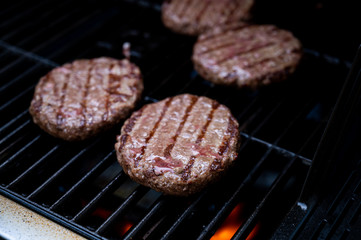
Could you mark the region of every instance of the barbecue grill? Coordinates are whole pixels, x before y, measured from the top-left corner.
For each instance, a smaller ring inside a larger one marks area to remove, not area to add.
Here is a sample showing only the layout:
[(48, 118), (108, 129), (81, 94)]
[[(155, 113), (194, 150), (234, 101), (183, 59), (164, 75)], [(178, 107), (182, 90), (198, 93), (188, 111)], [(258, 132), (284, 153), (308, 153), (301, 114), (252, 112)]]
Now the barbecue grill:
[[(176, 34), (165, 28), (160, 19), (161, 1), (113, 1), (109, 0), (53, 1), (20, 1), (2, 1), (0, 10), (0, 194), (0, 237), (12, 239), (6, 226), (5, 211), (16, 214), (17, 210), (4, 208), (4, 206), (22, 206), (86, 238), (93, 239), (213, 239), (266, 239), (356, 239), (360, 236), (361, 188), (360, 151), (356, 143), (361, 135), (359, 130), (360, 63), (361, 55), (352, 63), (359, 43), (351, 25), (353, 14), (346, 14), (352, 7), (312, 1), (256, 1), (253, 15), (255, 23), (271, 23), (292, 31), (304, 44), (304, 57), (297, 71), (287, 81), (257, 90), (237, 90), (211, 84), (200, 77), (194, 70), (190, 59), (195, 38)], [(139, 66), (143, 73), (145, 88), (142, 100), (137, 107), (177, 94), (188, 93), (210, 97), (229, 107), (240, 123), (242, 143), (237, 162), (224, 178), (194, 196), (184, 198), (167, 196), (132, 182), (123, 172), (116, 160), (114, 144), (122, 123), (110, 130), (86, 141), (70, 143), (52, 137), (40, 130), (32, 121), (28, 111), (34, 88), (39, 79), (54, 67), (76, 59), (107, 56), (121, 59), (123, 42), (131, 43), (131, 60)], [(35, 219), (29, 217), (24, 220), (25, 226)], [(337, 10), (342, 19), (332, 18)], [(26, 234), (24, 228), (15, 230), (20, 234)], [(298, 24), (300, 16), (307, 16), (302, 23)]]

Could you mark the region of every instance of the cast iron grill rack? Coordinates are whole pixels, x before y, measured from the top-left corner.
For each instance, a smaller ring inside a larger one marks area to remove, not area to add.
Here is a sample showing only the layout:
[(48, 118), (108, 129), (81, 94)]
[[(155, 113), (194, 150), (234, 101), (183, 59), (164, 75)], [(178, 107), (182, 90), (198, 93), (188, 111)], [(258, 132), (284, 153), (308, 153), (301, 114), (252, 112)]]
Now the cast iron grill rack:
[[(313, 156), (350, 65), (350, 63), (321, 53), (316, 50), (305, 48), (304, 58), (297, 72), (286, 82), (255, 91), (231, 89), (212, 85), (197, 75), (190, 60), (194, 38), (174, 34), (163, 27), (160, 18), (160, 1), (101, 1), (42, 1), (3, 3), (0, 12), (0, 74), (1, 78), (0, 95), (0, 193), (90, 239), (210, 239), (234, 209), (241, 209), (238, 215), (238, 226), (233, 239), (262, 239), (271, 236), (299, 195)], [(222, 180), (196, 195), (188, 198), (178, 198), (166, 196), (134, 183), (127, 178), (116, 161), (114, 149), (115, 137), (119, 132), (121, 124), (95, 138), (80, 143), (68, 143), (49, 136), (32, 123), (28, 110), (34, 88), (40, 77), (56, 66), (75, 59), (105, 56), (122, 58), (122, 45), (125, 41), (131, 43), (131, 60), (141, 67), (144, 78), (145, 88), (143, 99), (137, 107), (180, 93), (189, 93), (211, 97), (228, 106), (239, 121), (241, 128), (242, 143), (237, 164)], [(329, 91), (323, 91), (326, 83)]]

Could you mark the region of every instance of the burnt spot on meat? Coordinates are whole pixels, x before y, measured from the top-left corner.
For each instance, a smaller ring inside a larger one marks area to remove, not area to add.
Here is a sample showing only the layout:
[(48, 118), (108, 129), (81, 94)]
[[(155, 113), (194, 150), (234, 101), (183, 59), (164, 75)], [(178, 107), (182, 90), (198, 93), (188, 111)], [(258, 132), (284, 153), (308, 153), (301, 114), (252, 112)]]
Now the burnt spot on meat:
[(212, 163), (210, 167), (210, 170), (213, 171), (218, 171), (223, 170), (222, 161), (222, 159), (216, 158)]
[(118, 151), (121, 151), (125, 145), (127, 141), (129, 135), (128, 134), (124, 134), (123, 136), (122, 134), (118, 141), (120, 141), (120, 145), (119, 146)]
[(149, 134), (145, 140), (145, 145), (143, 145), (141, 149), (141, 153), (137, 155), (137, 156), (134, 160), (134, 165), (136, 168), (143, 157), (145, 151), (148, 143), (150, 139), (151, 139), (158, 128), (160, 123), (169, 107), (171, 102), (172, 102), (173, 98), (171, 97), (172, 98), (168, 98), (164, 105), (161, 113), (157, 121), (153, 127)]
[(191, 173), (191, 170), (193, 166), (194, 162), (196, 158), (196, 156), (191, 156), (181, 175), (181, 177), (183, 181), (187, 181), (190, 177)]
[(170, 144), (165, 148), (164, 152), (164, 156), (167, 158), (171, 157), (171, 152), (175, 144), (173, 143), (171, 144)]

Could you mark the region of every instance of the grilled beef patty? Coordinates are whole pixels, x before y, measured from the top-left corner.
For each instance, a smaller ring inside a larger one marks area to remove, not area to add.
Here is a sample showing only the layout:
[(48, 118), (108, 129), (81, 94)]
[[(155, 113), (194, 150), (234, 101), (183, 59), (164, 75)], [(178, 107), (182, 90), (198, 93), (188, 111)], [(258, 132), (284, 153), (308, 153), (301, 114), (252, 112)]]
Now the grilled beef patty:
[(238, 22), (241, 20), (248, 20), (250, 17), (250, 10), (253, 5), (254, 0), (179, 0), (172, 0), (170, 1), (165, 1), (162, 6), (162, 19), (165, 26), (178, 33), (190, 35), (198, 35), (216, 26), (220, 26), (234, 22)]
[(279, 29), (272, 25), (259, 25), (233, 24), (223, 28), (218, 28), (206, 34), (201, 35), (194, 47), (192, 58), (195, 68), (202, 77), (217, 84), (228, 85), (233, 85), (240, 88), (243, 87), (257, 88), (258, 86), (265, 85), (275, 82), (285, 80), (290, 74), (294, 72), (301, 58), (302, 53), (301, 44), (290, 32)]
[(40, 80), (36, 87), (33, 99), (29, 110), (33, 117), (33, 121), (49, 134), (69, 141), (76, 140), (82, 140), (96, 134), (102, 130), (112, 126), (128, 116), (140, 97), (143, 89), (143, 84), (141, 74), (139, 68), (127, 60), (118, 60), (110, 58), (102, 57), (97, 59), (85, 60), (77, 60), (54, 69), (44, 76)]
[(115, 146), (118, 160), (126, 174), (139, 183), (170, 195), (186, 196), (197, 192), (216, 179), (229, 167), (236, 158), (240, 142), (238, 123), (226, 106), (206, 97), (200, 97), (188, 94), (173, 96), (156, 103), (146, 105), (135, 113), (126, 121), (121, 130), (121, 135), (117, 137), (117, 142)]

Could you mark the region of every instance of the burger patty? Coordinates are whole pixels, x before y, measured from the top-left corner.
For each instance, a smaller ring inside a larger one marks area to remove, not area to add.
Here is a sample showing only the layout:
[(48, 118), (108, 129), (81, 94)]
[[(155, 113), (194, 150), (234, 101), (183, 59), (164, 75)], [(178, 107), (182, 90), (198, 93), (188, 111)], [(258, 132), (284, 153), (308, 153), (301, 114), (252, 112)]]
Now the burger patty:
[(239, 88), (244, 87), (257, 88), (258, 86), (265, 85), (275, 82), (285, 80), (290, 74), (294, 72), (302, 56), (302, 50), (301, 43), (289, 32), (278, 28), (272, 25), (250, 25), (244, 24), (233, 24), (223, 28), (217, 28), (210, 32), (200, 36), (194, 47), (192, 59), (195, 68), (202, 77), (217, 84), (238, 86)]
[(253, 5), (254, 0), (175, 0), (171, 0), (169, 1), (165, 1), (162, 6), (162, 19), (165, 26), (178, 33), (190, 35), (198, 35), (216, 26), (220, 26), (234, 22), (238, 22), (242, 20), (248, 20), (250, 17), (250, 10)]
[(174, 97), (170, 97), (156, 103), (146, 105), (136, 112), (126, 121), (121, 130), (121, 135), (117, 137), (117, 142), (115, 146), (117, 158), (125, 173), (137, 182), (161, 192), (172, 195), (186, 196), (199, 191), (219, 177), (235, 161), (240, 143), (239, 126), (237, 121), (226, 106), (220, 104), (214, 100), (189, 94), (182, 94)]
[(34, 122), (51, 135), (70, 141), (75, 140), (82, 140), (92, 136), (107, 128), (112, 126), (128, 116), (138, 100), (140, 99), (143, 88), (143, 82), (139, 68), (127, 60), (118, 60), (105, 57), (86, 60), (77, 60), (54, 69), (41, 78), (35, 89), (34, 96), (29, 110), (33, 118)]

